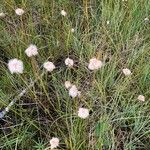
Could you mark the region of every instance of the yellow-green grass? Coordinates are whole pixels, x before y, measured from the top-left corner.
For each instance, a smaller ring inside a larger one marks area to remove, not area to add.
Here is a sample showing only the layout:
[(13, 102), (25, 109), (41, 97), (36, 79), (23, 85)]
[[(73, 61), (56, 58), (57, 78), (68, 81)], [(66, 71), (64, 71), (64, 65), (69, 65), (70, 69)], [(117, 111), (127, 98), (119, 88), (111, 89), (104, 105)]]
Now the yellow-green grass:
[[(21, 90), (28, 87), (32, 81), (36, 80), (37, 76), (40, 76), (44, 70), (41, 66), (47, 60), (53, 61), (57, 68), (51, 73), (45, 73), (24, 96), (17, 100), (11, 109), (0, 123), (0, 149), (5, 150), (43, 150), (49, 146), (49, 140), (53, 137), (58, 137), (60, 141), (59, 149), (64, 150), (144, 150), (150, 149), (149, 141), (150, 129), (150, 104), (149, 106), (150, 91), (150, 21), (144, 18), (150, 18), (150, 0), (130, 0), (126, 1), (118, 0), (24, 0), (0, 0), (0, 12), (6, 13), (5, 17), (0, 19), (0, 109), (4, 109), (9, 103), (14, 98), (19, 94)], [(21, 59), (24, 63), (24, 73), (20, 75), (10, 73), (7, 67), (8, 60), (15, 58)], [(81, 91), (81, 98), (72, 99), (65, 88), (64, 83), (67, 79), (76, 85)], [(105, 65), (97, 71), (91, 71), (87, 68), (89, 61), (93, 57), (98, 57)], [(32, 43), (37, 45), (39, 53), (34, 59), (28, 58), (25, 54), (25, 49)], [(90, 110), (90, 114), (88, 118), (83, 120), (77, 116), (78, 107), (85, 107)], [(64, 61), (68, 57), (72, 58), (75, 62), (75, 66), (70, 69), (66, 67)], [(16, 8), (21, 8), (26, 11), (22, 16), (18, 16), (14, 13)], [(128, 77), (122, 73), (122, 68), (129, 68), (133, 74)], [(145, 95), (145, 102), (142, 102), (137, 99), (138, 95)], [(60, 14), (62, 8), (68, 13), (65, 17)], [(74, 33), (70, 32), (72, 28), (76, 29)], [(34, 64), (38, 64), (38, 69)]]

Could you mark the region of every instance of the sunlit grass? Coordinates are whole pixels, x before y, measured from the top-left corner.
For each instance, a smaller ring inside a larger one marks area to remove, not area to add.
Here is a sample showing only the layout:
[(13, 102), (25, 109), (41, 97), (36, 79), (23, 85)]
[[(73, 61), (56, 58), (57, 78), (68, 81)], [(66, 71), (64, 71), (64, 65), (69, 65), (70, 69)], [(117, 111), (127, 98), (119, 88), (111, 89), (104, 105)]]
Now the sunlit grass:
[[(11, 109), (0, 122), (0, 149), (5, 150), (12, 150), (16, 149), (29, 150), (43, 150), (50, 146), (48, 141), (53, 137), (58, 137), (60, 141), (59, 149), (70, 150), (117, 150), (121, 149), (125, 150), (148, 149), (150, 146), (148, 141), (150, 132), (149, 126), (150, 120), (149, 108), (150, 86), (150, 56), (149, 41), (150, 21), (144, 18), (149, 18), (150, 1), (146, 0), (135, 0), (131, 1), (113, 0), (90, 0), (77, 1), (61, 0), (56, 1), (52, 0), (29, 0), (1, 0), (0, 7), (0, 13), (3, 12), (7, 15), (0, 18), (0, 109), (4, 109), (22, 90), (27, 88), (27, 92), (22, 97), (18, 99)], [(8, 60), (17, 58), (23, 61), (24, 65), (24, 74), (11, 74), (7, 66)], [(69, 96), (68, 91), (64, 85), (65, 81), (69, 81), (77, 86), (81, 93), (81, 97), (73, 99)], [(89, 71), (88, 66), (89, 60), (94, 57), (100, 59), (104, 64), (98, 71)], [(25, 53), (26, 48), (31, 44), (35, 44), (38, 48), (39, 54), (33, 58), (29, 58)], [(77, 112), (80, 106), (89, 109), (90, 113), (89, 117), (83, 120), (77, 116)], [(47, 73), (43, 67), (43, 63), (48, 60), (53, 62), (56, 67), (53, 72)], [(74, 67), (68, 68), (65, 64), (65, 59), (69, 57), (74, 60)], [(22, 8), (25, 12), (22, 16), (18, 16), (14, 13), (16, 8)], [(126, 77), (121, 70), (125, 68), (131, 69), (132, 75)], [(137, 99), (139, 95), (145, 95), (145, 101), (143, 102)], [(67, 16), (61, 16), (61, 10), (66, 10)], [(32, 87), (29, 85), (36, 80)], [(70, 31), (73, 27), (74, 32)]]

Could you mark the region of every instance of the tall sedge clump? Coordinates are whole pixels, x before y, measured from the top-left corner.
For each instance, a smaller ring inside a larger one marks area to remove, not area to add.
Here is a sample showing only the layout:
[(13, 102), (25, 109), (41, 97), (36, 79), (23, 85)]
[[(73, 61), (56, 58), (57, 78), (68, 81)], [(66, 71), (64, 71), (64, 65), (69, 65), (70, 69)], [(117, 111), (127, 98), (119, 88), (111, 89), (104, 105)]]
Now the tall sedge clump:
[[(74, 84), (69, 81), (65, 81), (64, 85), (67, 90), (68, 94), (68, 97), (70, 97), (75, 101), (79, 101), (75, 104), (83, 103), (88, 104), (88, 100), (86, 103), (86, 99), (76, 99), (76, 97), (80, 97), (81, 95), (81, 91), (79, 91), (78, 86)], [(26, 56), (31, 60), (33, 70), (37, 76), (38, 69), (39, 69), (35, 58), (38, 54), (39, 52), (37, 46), (31, 43), (25, 51)], [(8, 65), (9, 70), (11, 74), (22, 74), (24, 69), (23, 62), (20, 60), (16, 58), (9, 60)], [(102, 68), (103, 64), (103, 62), (97, 58), (95, 57), (94, 57), (89, 60), (87, 67), (89, 70), (94, 72), (94, 73), (98, 70)], [(88, 118), (90, 114), (89, 111), (89, 109), (85, 107), (78, 107), (77, 105), (78, 110), (74, 110), (72, 111), (76, 111), (76, 116), (84, 120)], [(53, 62), (49, 61), (45, 61), (42, 66), (46, 72), (52, 72), (56, 67)], [(64, 63), (68, 69), (75, 71), (81, 71), (79, 70), (75, 70), (74, 65), (74, 60), (68, 57), (68, 58), (65, 59)], [(57, 149), (59, 146), (59, 139), (56, 137), (52, 137), (54, 138), (50, 139), (50, 149)], [(126, 68), (122, 69), (122, 70), (123, 75), (127, 77), (133, 75), (130, 69)], [(25, 12), (23, 9), (19, 8), (18, 7), (15, 11), (18, 16), (22, 16)], [(145, 99), (145, 96), (143, 95), (139, 95), (139, 96), (135, 98), (144, 103)], [(14, 104), (15, 101), (13, 101), (6, 107), (5, 112), (8, 112), (10, 107)], [(66, 20), (67, 13), (63, 10), (60, 12), (64, 20), (65, 18)], [(88, 21), (88, 17), (87, 4), (85, 4), (84, 11), (87, 18)], [(69, 27), (69, 31), (73, 33), (72, 34), (76, 31), (75, 30), (74, 28), (70, 29)], [(26, 91), (26, 89), (19, 94), (21, 97)], [(107, 27), (111, 23), (108, 19), (106, 23), (107, 25)], [(148, 18), (146, 18), (143, 20), (147, 22), (149, 21)], [(0, 17), (3, 17), (4, 15), (5, 14), (0, 14)], [(1, 112), (0, 114), (0, 118), (1, 118), (3, 114)], [(73, 103), (70, 104), (72, 104), (72, 108), (74, 108)], [(45, 94), (46, 92), (48, 93), (50, 91), (46, 91)], [(50, 95), (48, 94), (47, 93), (48, 96), (47, 97)], [(78, 68), (80, 68), (79, 65)], [(71, 73), (71, 72), (72, 71), (68, 72)], [(43, 86), (43, 84), (40, 85)], [(60, 98), (62, 96), (61, 94)], [(68, 116), (71, 117), (73, 116)], [(75, 119), (77, 118), (72, 118)], [(123, 0), (125, 1), (127, 0)]]

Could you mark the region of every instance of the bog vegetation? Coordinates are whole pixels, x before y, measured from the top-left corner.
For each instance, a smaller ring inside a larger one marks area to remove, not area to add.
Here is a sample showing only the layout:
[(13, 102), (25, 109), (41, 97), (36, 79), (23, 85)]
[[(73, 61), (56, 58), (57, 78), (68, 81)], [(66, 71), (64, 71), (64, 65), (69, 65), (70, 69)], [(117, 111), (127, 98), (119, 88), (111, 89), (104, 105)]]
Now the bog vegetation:
[(150, 0), (0, 0), (0, 150), (46, 150), (50, 149), (71, 150), (150, 150), (150, 141), (149, 137), (150, 133), (150, 107), (149, 103), (150, 93)]

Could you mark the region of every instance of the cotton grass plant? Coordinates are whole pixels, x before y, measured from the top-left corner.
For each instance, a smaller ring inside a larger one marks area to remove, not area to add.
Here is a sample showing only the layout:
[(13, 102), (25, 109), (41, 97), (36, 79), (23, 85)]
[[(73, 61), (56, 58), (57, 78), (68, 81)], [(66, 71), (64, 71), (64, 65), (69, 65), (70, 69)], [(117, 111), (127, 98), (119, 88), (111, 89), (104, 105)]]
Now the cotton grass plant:
[(9, 150), (19, 149), (44, 150), (51, 149), (74, 150), (124, 150), (149, 149), (150, 146), (148, 141), (150, 132), (149, 125), (150, 119), (149, 108), (150, 86), (149, 37), (149, 17), (150, 3), (148, 0), (142, 1), (129, 1), (115, 0), (103, 1), (97, 0), (89, 1), (85, 0), (81, 1), (42, 1), (38, 0), (34, 1), (16, 1), (2, 0), (0, 7), (0, 90), (0, 149)]

